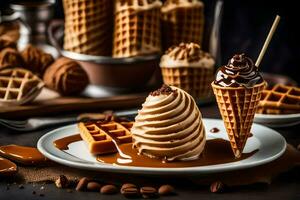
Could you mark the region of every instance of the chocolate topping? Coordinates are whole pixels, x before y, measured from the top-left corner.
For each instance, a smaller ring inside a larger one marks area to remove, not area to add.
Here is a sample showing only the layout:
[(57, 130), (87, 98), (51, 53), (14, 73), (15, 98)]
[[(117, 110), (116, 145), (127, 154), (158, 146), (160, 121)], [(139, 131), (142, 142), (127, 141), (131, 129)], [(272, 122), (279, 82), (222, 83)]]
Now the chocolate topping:
[(176, 93), (176, 90), (174, 90), (169, 86), (165, 84), (163, 84), (162, 87), (150, 93), (151, 96), (167, 95), (168, 95), (172, 93)]
[(250, 58), (245, 56), (245, 54), (235, 54), (229, 61), (227, 65), (220, 67), (216, 74), (216, 77), (214, 83), (215, 84), (219, 86), (226, 87), (252, 87), (257, 84), (261, 83), (264, 81), (262, 77), (258, 71), (258, 69)]

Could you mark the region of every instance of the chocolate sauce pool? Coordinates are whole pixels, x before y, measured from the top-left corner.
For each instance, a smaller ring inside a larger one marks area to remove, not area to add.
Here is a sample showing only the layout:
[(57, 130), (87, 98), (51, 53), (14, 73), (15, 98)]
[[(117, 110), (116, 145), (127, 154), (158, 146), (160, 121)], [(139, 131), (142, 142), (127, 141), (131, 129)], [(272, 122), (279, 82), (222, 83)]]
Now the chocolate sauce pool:
[(12, 175), (16, 173), (17, 173), (17, 168), (16, 164), (4, 158), (0, 157), (0, 177), (1, 175), (6, 176)]
[(4, 146), (1, 146), (0, 149), (0, 155), (9, 159), (15, 162), (21, 163), (25, 165), (33, 165), (46, 163), (49, 161), (48, 160), (44, 155), (39, 152), (37, 148), (31, 147), (22, 146), (16, 145), (8, 145)]
[[(259, 150), (255, 150), (249, 153), (243, 153), (240, 158), (236, 159), (231, 149), (230, 142), (222, 139), (214, 139), (210, 140), (207, 140), (205, 149), (201, 156), (197, 160), (187, 161), (183, 161), (163, 162), (159, 159), (153, 159), (143, 155), (138, 155), (137, 150), (132, 148), (132, 143), (122, 144), (118, 146), (120, 152), (111, 154), (102, 155), (98, 155), (96, 159), (100, 162), (116, 165), (128, 166), (145, 167), (172, 168), (191, 167), (221, 164), (233, 162), (245, 159), (255, 154)], [(68, 145), (74, 142), (80, 141), (81, 139), (79, 134), (78, 134), (65, 137), (55, 141), (54, 142), (55, 147), (61, 150), (68, 150)]]

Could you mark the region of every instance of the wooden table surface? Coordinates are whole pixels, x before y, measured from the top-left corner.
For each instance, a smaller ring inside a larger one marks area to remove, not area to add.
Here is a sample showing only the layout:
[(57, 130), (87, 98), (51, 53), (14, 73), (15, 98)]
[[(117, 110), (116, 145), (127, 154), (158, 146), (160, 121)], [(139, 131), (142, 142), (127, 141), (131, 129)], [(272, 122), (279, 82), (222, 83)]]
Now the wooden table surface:
[[(276, 177), (271, 185), (257, 184), (249, 186), (244, 186), (231, 188), (228, 192), (220, 194), (211, 194), (207, 186), (199, 186), (191, 183), (184, 179), (176, 180), (171, 183), (175, 185), (177, 195), (168, 197), (160, 197), (160, 199), (164, 199), (177, 200), (182, 199), (193, 200), (216, 199), (229, 200), (254, 199), (275, 200), (273, 199), (289, 200), (300, 199), (300, 176), (299, 167)], [(81, 200), (94, 199), (108, 199), (110, 200), (125, 199), (121, 194), (108, 196), (102, 195), (96, 192), (76, 192), (68, 193), (66, 189), (57, 189), (54, 184), (48, 184), (44, 185), (40, 184), (25, 184), (23, 189), (19, 189), (18, 185), (13, 184), (9, 186), (9, 190), (7, 190), (7, 186), (8, 180), (0, 176), (0, 200), (15, 200), (20, 199), (24, 200), (29, 199), (56, 199), (72, 200), (77, 199)], [(13, 143), (22, 145), (35, 146), (40, 137), (51, 129), (25, 133), (19, 133), (0, 127), (0, 145), (11, 144)], [(278, 131), (286, 138), (287, 142), (295, 146), (300, 143), (300, 125), (294, 127), (275, 129)], [(200, 106), (203, 117), (214, 118), (220, 118), (216, 105), (207, 105), (205, 106)], [(42, 192), (45, 196), (39, 196), (41, 186), (45, 187)], [(38, 194), (32, 194), (33, 189)], [(134, 177), (138, 179), (142, 177)], [(157, 179), (149, 178), (153, 180)]]

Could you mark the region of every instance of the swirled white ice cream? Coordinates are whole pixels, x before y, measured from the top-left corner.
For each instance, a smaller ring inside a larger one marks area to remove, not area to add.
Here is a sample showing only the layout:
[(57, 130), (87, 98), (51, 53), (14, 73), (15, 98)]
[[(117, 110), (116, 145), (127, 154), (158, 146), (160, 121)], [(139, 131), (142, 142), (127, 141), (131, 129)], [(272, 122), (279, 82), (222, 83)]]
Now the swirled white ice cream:
[(149, 157), (162, 159), (167, 161), (182, 160), (190, 160), (197, 159), (202, 152), (204, 148), (206, 140), (205, 135), (205, 131), (202, 120), (201, 114), (193, 98), (186, 92), (176, 87), (163, 85), (163, 87), (156, 91), (151, 93), (147, 98), (136, 118), (131, 131), (133, 135), (134, 145), (137, 148), (138, 152)]

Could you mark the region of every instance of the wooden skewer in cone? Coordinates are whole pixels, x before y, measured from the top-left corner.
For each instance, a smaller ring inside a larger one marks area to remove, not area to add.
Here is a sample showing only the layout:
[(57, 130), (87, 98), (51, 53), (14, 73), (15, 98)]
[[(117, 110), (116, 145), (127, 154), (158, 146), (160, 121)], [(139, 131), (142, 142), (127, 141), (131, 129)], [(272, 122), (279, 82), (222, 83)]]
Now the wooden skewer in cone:
[(276, 15), (276, 17), (271, 28), (267, 37), (260, 53), (255, 64), (258, 67), (260, 64), (265, 53), (272, 38), (274, 33), (275, 32), (280, 20), (280, 16), (278, 15)]

